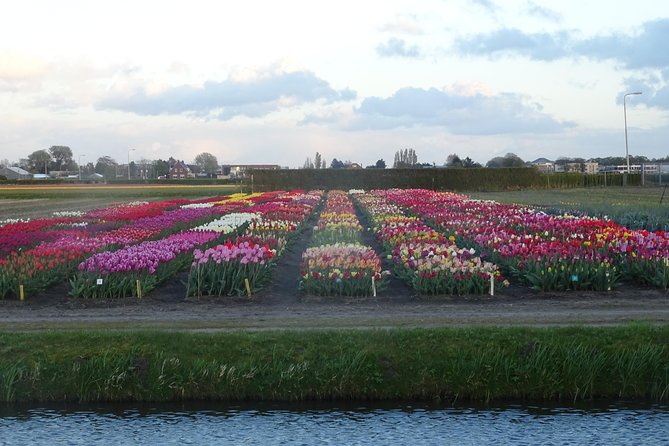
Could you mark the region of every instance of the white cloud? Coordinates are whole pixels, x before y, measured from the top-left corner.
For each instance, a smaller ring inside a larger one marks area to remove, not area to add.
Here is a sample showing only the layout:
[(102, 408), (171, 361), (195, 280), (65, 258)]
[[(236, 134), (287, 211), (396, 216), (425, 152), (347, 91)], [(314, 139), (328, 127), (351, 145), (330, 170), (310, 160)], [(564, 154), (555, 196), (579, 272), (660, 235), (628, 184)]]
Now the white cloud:
[(209, 80), (199, 85), (185, 85), (171, 86), (158, 91), (151, 92), (145, 87), (134, 88), (130, 91), (117, 91), (98, 103), (98, 109), (119, 110), (144, 115), (160, 115), (181, 114), (227, 120), (237, 116), (260, 117), (282, 108), (301, 104), (318, 102), (329, 103), (352, 100), (357, 95), (350, 89), (336, 90), (326, 81), (317, 77), (314, 73), (307, 71), (294, 71), (259, 75), (256, 73), (243, 75), (238, 72), (233, 79), (229, 78), (221, 81)]
[(539, 105), (528, 101), (520, 95), (509, 93), (488, 96), (470, 91), (465, 94), (459, 94), (436, 89), (404, 88), (396, 91), (394, 95), (388, 98), (370, 97), (364, 99), (359, 107), (355, 108), (355, 115), (351, 125), (351, 129), (389, 129), (401, 127), (428, 126), (441, 127), (452, 133), (476, 135), (518, 133), (544, 133), (559, 132), (576, 124), (569, 122), (562, 122), (544, 113)]
[(395, 37), (389, 39), (384, 43), (379, 44), (376, 49), (378, 55), (385, 57), (420, 58), (420, 51), (417, 45), (408, 45), (403, 39), (393, 38)]
[(555, 22), (561, 22), (562, 18), (561, 14), (557, 12), (552, 9), (545, 7), (531, 0), (527, 1), (526, 8), (527, 12), (531, 15), (548, 21)]
[(458, 38), (453, 49), (464, 55), (494, 56), (516, 54), (536, 60), (548, 61), (568, 57), (586, 57), (596, 60), (614, 60), (627, 69), (652, 68), (662, 68), (669, 67), (669, 52), (659, 50), (669, 39), (669, 18), (662, 18), (646, 22), (639, 28), (637, 34), (620, 33), (620, 32), (586, 38), (581, 38), (575, 30), (565, 30), (554, 32), (529, 33), (516, 28), (503, 28), (491, 32), (472, 35)]

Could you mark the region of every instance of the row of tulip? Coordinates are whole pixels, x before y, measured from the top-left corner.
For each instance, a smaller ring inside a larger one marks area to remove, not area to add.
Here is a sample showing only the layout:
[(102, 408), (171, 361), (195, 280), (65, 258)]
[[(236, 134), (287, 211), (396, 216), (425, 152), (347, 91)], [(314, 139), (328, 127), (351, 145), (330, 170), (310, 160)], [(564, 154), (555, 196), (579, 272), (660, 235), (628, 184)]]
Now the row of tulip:
[[(0, 246), (11, 246), (10, 253), (0, 260), (0, 298), (38, 292), (69, 278), (77, 271), (77, 266), (86, 258), (96, 252), (106, 249), (134, 244), (154, 238), (161, 234), (169, 235), (190, 224), (204, 222), (216, 216), (247, 205), (241, 202), (225, 204), (208, 209), (180, 209), (177, 202), (171, 200), (163, 202), (148, 203), (136, 202), (131, 204), (111, 207), (112, 211), (104, 209), (90, 211), (79, 217), (41, 219), (24, 222), (8, 223), (0, 229), (9, 240), (0, 240)], [(85, 223), (83, 226), (71, 227)]]
[[(241, 235), (204, 250), (195, 249), (189, 274), (187, 295), (192, 296), (210, 295), (215, 296), (228, 296), (250, 294), (261, 286), (269, 279), (272, 265), (282, 254), (290, 238), (302, 228), (322, 198), (322, 191), (314, 191), (307, 193), (298, 191), (277, 196), (272, 200), (249, 207), (244, 222), (245, 232)], [(241, 217), (233, 220), (237, 224), (242, 221)]]
[(669, 234), (662, 231), (630, 230), (610, 220), (573, 215), (551, 215), (526, 207), (472, 199), (458, 194), (433, 192), (426, 190), (387, 190), (382, 193), (391, 201), (430, 221), (442, 231), (456, 238), (459, 242), (482, 249), (520, 281), (537, 290), (611, 290), (623, 279), (645, 283), (664, 288), (669, 287)]
[(95, 254), (79, 264), (78, 271), (70, 281), (72, 296), (96, 298), (103, 297), (124, 297), (130, 295), (140, 295), (151, 290), (161, 282), (170, 277), (185, 266), (189, 260), (187, 255), (196, 247), (207, 243), (218, 237), (218, 233), (211, 231), (185, 231), (159, 240), (147, 241), (113, 251), (106, 251)]
[(72, 296), (95, 297), (121, 297), (142, 295), (181, 270), (192, 262), (192, 253), (195, 248), (208, 245), (223, 236), (241, 228), (256, 214), (247, 212), (227, 214), (215, 220), (193, 227), (192, 224), (202, 220), (197, 218), (188, 219), (183, 216), (210, 216), (220, 214), (222, 210), (246, 208), (252, 203), (265, 201), (274, 197), (276, 192), (264, 194), (256, 194), (252, 197), (242, 196), (216, 201), (214, 206), (195, 206), (183, 205), (178, 209), (159, 215), (142, 219), (143, 225), (152, 228), (160, 227), (161, 222), (171, 221), (173, 228), (180, 227), (174, 221), (187, 226), (189, 220), (191, 227), (171, 236), (96, 254), (79, 264), (77, 273), (71, 281)]
[(327, 296), (367, 296), (374, 295), (387, 285), (387, 272), (382, 271), (381, 260), (374, 248), (360, 244), (362, 228), (355, 213), (353, 203), (345, 192), (338, 190), (332, 190), (328, 194), (325, 206), (315, 227), (311, 246), (302, 255), (300, 288), (307, 294)]
[(498, 266), (477, 256), (475, 249), (460, 247), (455, 244), (455, 238), (445, 236), (427, 225), (422, 219), (405, 215), (401, 208), (387, 199), (383, 191), (373, 191), (367, 194), (356, 194), (355, 199), (372, 224), (373, 228), (387, 258), (393, 262), (396, 274), (407, 282), (417, 293), (427, 295), (438, 295), (442, 294), (455, 295), (492, 293), (496, 284), (505, 286), (509, 283), (501, 276)]

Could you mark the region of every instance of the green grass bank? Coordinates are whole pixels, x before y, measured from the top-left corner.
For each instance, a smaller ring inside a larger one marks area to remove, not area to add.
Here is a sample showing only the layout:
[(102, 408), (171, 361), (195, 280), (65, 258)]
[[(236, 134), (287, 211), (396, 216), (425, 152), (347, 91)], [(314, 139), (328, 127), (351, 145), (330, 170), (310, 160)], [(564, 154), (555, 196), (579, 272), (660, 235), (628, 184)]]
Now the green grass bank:
[(277, 331), (198, 333), (154, 331), (105, 331), (0, 333), (0, 402), (59, 401), (167, 401), (201, 399), (236, 401), (245, 400), (355, 400), (416, 399), (469, 400), (532, 399), (576, 401), (604, 397), (667, 400), (669, 396), (669, 326), (631, 325), (618, 327), (584, 328), (474, 328)]

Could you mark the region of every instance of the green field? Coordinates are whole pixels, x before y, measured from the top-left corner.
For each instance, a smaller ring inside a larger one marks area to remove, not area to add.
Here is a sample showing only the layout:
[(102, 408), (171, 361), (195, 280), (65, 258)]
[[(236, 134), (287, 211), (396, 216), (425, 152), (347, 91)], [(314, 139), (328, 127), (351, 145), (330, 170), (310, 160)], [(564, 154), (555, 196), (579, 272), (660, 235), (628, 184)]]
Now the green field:
[(115, 185), (111, 186), (103, 185), (36, 185), (34, 186), (0, 186), (0, 219), (11, 218), (34, 218), (50, 216), (54, 211), (83, 211), (94, 208), (105, 207), (111, 204), (128, 202), (138, 200), (150, 201), (174, 198), (196, 199), (217, 196), (229, 195), (240, 191), (240, 185)]
[(521, 204), (556, 213), (570, 212), (599, 217), (606, 216), (625, 226), (634, 229), (663, 230), (669, 230), (669, 189), (662, 200), (663, 187), (631, 187), (623, 188), (612, 187), (604, 188), (555, 189), (551, 190), (528, 190), (504, 192), (468, 193), (473, 198), (494, 200), (502, 203)]

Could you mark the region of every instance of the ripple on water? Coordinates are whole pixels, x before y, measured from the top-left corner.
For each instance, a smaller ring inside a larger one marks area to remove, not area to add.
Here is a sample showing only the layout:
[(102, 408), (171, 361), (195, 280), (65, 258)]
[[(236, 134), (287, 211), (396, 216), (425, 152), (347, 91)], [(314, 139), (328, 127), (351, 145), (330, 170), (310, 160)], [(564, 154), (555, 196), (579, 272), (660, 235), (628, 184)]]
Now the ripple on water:
[(380, 407), (364, 407), (320, 406), (316, 408), (290, 408), (262, 405), (258, 407), (224, 407), (202, 402), (177, 409), (171, 406), (108, 406), (79, 408), (0, 408), (0, 445), (33, 445), (52, 444), (85, 445), (112, 444), (116, 446), (131, 445), (238, 444), (287, 445), (335, 444), (360, 445), (406, 444), (419, 445), (447, 444), (468, 445), (502, 444), (525, 445), (543, 444), (580, 445), (642, 444), (646, 445), (667, 444), (665, 427), (669, 425), (669, 407), (648, 404), (644, 407), (611, 406), (601, 409), (528, 406), (509, 406), (496, 408), (446, 407), (403, 405)]

